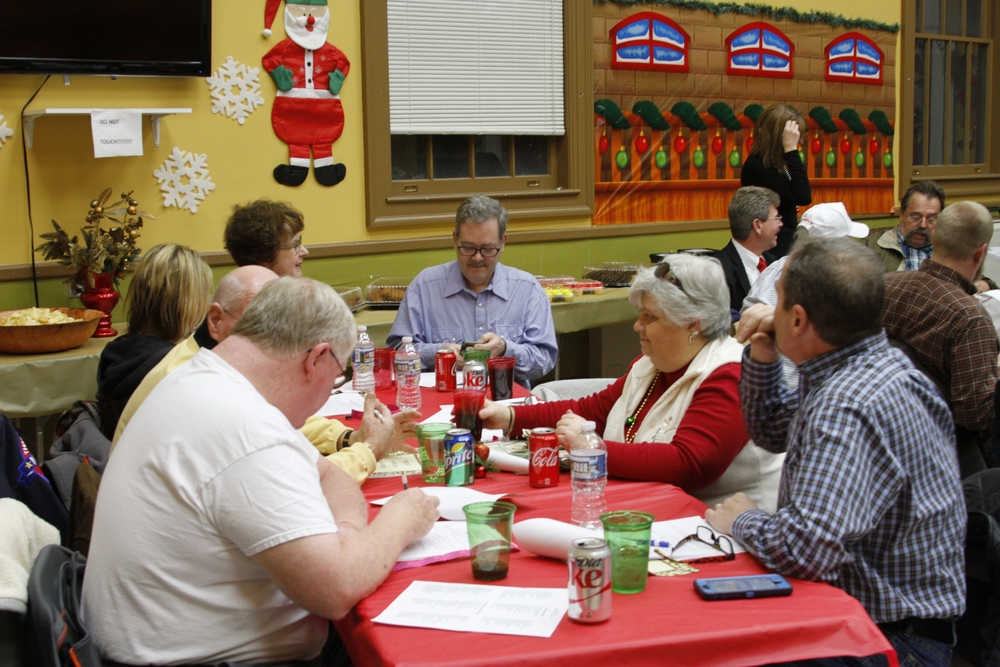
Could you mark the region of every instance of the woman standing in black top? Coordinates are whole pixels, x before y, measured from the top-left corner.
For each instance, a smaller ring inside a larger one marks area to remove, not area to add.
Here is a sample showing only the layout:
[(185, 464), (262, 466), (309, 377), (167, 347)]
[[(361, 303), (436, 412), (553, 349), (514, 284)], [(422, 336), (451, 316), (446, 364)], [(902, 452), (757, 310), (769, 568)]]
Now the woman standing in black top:
[(811, 190), (805, 167), (799, 155), (797, 148), (802, 128), (807, 124), (795, 108), (783, 104), (775, 104), (764, 110), (757, 119), (754, 130), (754, 141), (741, 172), (741, 185), (766, 187), (777, 193), (780, 198), (779, 214), (783, 223), (778, 235), (777, 245), (771, 252), (778, 257), (788, 254), (798, 224), (797, 207), (811, 204)]

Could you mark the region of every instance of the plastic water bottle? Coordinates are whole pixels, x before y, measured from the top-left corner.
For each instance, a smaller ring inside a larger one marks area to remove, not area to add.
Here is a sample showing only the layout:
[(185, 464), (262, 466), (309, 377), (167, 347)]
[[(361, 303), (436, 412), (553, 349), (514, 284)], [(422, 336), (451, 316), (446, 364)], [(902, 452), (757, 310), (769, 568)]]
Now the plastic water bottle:
[(374, 344), (369, 336), (365, 325), (357, 325), (357, 338), (352, 360), (353, 371), (352, 382), (353, 389), (360, 392), (371, 392), (375, 390), (374, 369)]
[(604, 491), (607, 479), (607, 447), (603, 440), (596, 432), (595, 421), (584, 421), (581, 433), (571, 444), (570, 455), (572, 466), (571, 478), (573, 491), (572, 510), (572, 519), (575, 524), (590, 528), (601, 528), (600, 515), (607, 509)]
[(421, 364), (420, 356), (412, 342), (412, 337), (405, 336), (396, 352), (394, 366), (395, 375), (397, 386), (397, 398), (396, 403), (400, 410), (412, 409), (419, 410), (421, 406), (421, 395), (420, 386)]

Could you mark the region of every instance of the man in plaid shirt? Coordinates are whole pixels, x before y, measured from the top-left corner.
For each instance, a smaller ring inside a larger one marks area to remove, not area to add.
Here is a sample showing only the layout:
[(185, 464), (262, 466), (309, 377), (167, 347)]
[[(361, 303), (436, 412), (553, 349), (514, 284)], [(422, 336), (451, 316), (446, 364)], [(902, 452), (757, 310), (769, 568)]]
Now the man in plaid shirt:
[[(886, 291), (883, 319), (887, 335), (910, 345), (928, 371), (948, 389), (955, 425), (973, 433), (959, 439), (959, 451), (963, 477), (985, 467), (973, 434), (991, 429), (995, 412), (995, 393), (998, 375), (997, 361), (1000, 345), (990, 317), (975, 295), (977, 290), (973, 282), (985, 258), (993, 232), (992, 215), (982, 204), (966, 201), (949, 205), (941, 213), (933, 233), (934, 247), (932, 257), (924, 261), (917, 271), (898, 272), (886, 275)], [(968, 470), (972, 455), (978, 455), (978, 468)]]
[[(744, 353), (741, 398), (746, 425), (755, 443), (771, 451), (787, 451), (776, 514), (766, 514), (740, 493), (705, 513), (715, 530), (735, 536), (763, 565), (787, 576), (831, 582), (859, 600), (897, 650), (901, 664), (949, 666), (954, 622), (965, 607), (964, 552), (966, 512), (959, 476), (951, 412), (929, 379), (915, 369), (902, 353), (890, 347), (880, 324), (885, 284), (876, 254), (852, 240), (838, 238), (808, 240), (792, 252), (780, 282), (778, 308), (757, 304), (741, 319), (740, 338), (752, 342)], [(801, 380), (796, 394), (784, 384), (776, 349), (796, 363)], [(870, 664), (853, 658), (841, 658), (829, 664)]]

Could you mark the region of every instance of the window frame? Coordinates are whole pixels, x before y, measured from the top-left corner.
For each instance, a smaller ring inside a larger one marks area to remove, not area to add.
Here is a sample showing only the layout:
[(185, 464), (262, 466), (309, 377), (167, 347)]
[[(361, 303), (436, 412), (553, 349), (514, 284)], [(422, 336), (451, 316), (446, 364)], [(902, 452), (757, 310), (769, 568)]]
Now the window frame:
[[(949, 197), (991, 197), (996, 200), (1000, 186), (1000, 120), (994, 119), (993, 114), (1000, 110), (1000, 86), (994, 81), (1000, 64), (997, 48), (1000, 35), (1000, 9), (995, 2), (983, 2), (983, 8), (986, 15), (983, 22), (984, 33), (989, 32), (988, 36), (977, 38), (960, 35), (916, 33), (917, 0), (902, 0), (902, 36), (900, 40), (900, 60), (897, 77), (900, 88), (900, 101), (897, 128), (898, 168), (897, 172), (899, 192), (904, 192), (915, 182), (933, 180), (944, 188)], [(916, 43), (917, 39), (938, 39), (946, 41), (991, 42), (987, 65), (989, 71), (984, 78), (993, 87), (986, 95), (985, 160), (983, 164), (947, 165), (913, 165), (914, 82)]]
[[(856, 32), (848, 32), (831, 39), (824, 50), (826, 65), (825, 81), (853, 84), (883, 85), (885, 61), (885, 55), (881, 48), (872, 40), (863, 34)], [(860, 76), (857, 71), (857, 64), (861, 62), (872, 64), (868, 59), (859, 55), (858, 42), (863, 43), (877, 53), (879, 57), (877, 65), (878, 77), (868, 77)], [(832, 50), (847, 40), (854, 40), (853, 53), (849, 55), (831, 55)], [(830, 68), (833, 63), (848, 61), (853, 63), (852, 74), (843, 74), (832, 72)]]
[[(658, 12), (646, 11), (631, 15), (623, 19), (608, 31), (612, 49), (612, 58), (611, 65), (612, 69), (684, 73), (690, 72), (689, 52), (691, 37), (676, 21)], [(617, 33), (625, 27), (641, 20), (646, 20), (650, 22), (649, 36), (642, 38), (637, 38), (624, 42), (619, 42)], [(648, 62), (619, 60), (619, 48), (631, 45), (641, 45), (651, 48)], [(680, 46), (667, 42), (662, 42), (654, 36), (653, 21), (661, 22), (677, 32), (682, 36), (683, 42)], [(682, 54), (683, 62), (679, 64), (665, 64), (655, 62), (654, 49), (656, 45), (663, 45)]]
[(455, 210), (464, 199), (473, 194), (482, 193), (500, 199), (513, 219), (564, 217), (590, 217), (593, 213), (594, 191), (592, 153), (593, 115), (592, 98), (593, 84), (591, 3), (563, 0), (565, 136), (551, 138), (549, 164), (554, 173), (546, 177), (532, 176), (491, 177), (455, 179), (392, 181), (389, 118), (387, 6), (382, 1), (361, 3), (364, 123), (366, 221), (368, 228), (390, 228), (444, 223), (453, 224)]
[[(794, 78), (794, 64), (795, 44), (784, 32), (772, 24), (764, 22), (752, 22), (735, 28), (725, 39), (726, 62), (726, 74), (732, 76), (745, 76), (771, 78), (790, 79)], [(733, 40), (753, 30), (760, 30), (760, 45), (752, 47), (737, 47), (737, 53), (733, 51)], [(734, 56), (744, 53), (756, 53), (761, 57), (757, 69), (751, 69), (734, 66), (732, 61)], [(788, 52), (787, 56), (764, 44), (764, 31), (770, 32), (784, 41), (788, 47)], [(765, 69), (764, 56), (769, 53), (788, 60), (788, 71)]]

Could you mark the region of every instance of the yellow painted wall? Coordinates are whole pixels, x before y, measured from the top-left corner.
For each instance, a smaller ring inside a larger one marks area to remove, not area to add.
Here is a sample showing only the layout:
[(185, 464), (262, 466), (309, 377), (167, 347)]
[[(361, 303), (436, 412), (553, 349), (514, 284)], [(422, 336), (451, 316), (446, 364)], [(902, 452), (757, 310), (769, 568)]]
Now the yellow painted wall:
[[(201, 78), (151, 79), (73, 77), (67, 87), (60, 76), (0, 75), (0, 114), (15, 134), (0, 147), (0, 266), (30, 263), (31, 232), (29, 228), (27, 182), (35, 234), (50, 230), (50, 218), (75, 231), (82, 223), (90, 200), (106, 187), (120, 191), (133, 188), (142, 208), (157, 218), (147, 224), (140, 244), (144, 249), (158, 242), (177, 241), (204, 252), (222, 250), (221, 232), (232, 205), (260, 197), (287, 200), (305, 213), (307, 244), (349, 242), (447, 234), (449, 229), (439, 227), (370, 231), (365, 224), (364, 159), (362, 125), (362, 64), (360, 60), (360, 15), (358, 2), (331, 3), (333, 14), (328, 40), (345, 51), (353, 65), (341, 93), (346, 115), (345, 133), (334, 145), (334, 158), (348, 166), (347, 179), (331, 189), (317, 185), (311, 173), (304, 185), (294, 189), (277, 184), (270, 173), (274, 166), (287, 162), (287, 147), (273, 134), (269, 117), (275, 87), (265, 72), (260, 73), (265, 104), (250, 115), (243, 126), (212, 111), (208, 84)], [(26, 172), (19, 112), (38, 91), (28, 108), (77, 107), (191, 107), (194, 113), (164, 118), (160, 147), (154, 147), (148, 121), (144, 128), (144, 156), (94, 159), (89, 116), (43, 117), (36, 122), (33, 150), (26, 151)], [(284, 36), (279, 13), (271, 39), (262, 38), (263, 0), (214, 0), (213, 5), (213, 66), (218, 67), (229, 56), (252, 67), (260, 67), (260, 57)], [(165, 207), (153, 172), (169, 156), (172, 148), (206, 154), (214, 189), (195, 213)], [(811, 0), (786, 1), (778, 4), (802, 10), (830, 11), (892, 23), (901, 21), (898, 3), (874, 3), (862, 0), (843, 0), (834, 7)], [(516, 254), (530, 263), (563, 264), (582, 265), (586, 257), (564, 257), (565, 253), (584, 250), (579, 244), (568, 244), (563, 253), (555, 243), (542, 248), (525, 247)], [(510, 230), (590, 226), (590, 219), (513, 221)], [(685, 236), (677, 248), (718, 236), (716, 232), (705, 236)], [(19, 300), (25, 285), (6, 285), (4, 295)], [(622, 244), (606, 240), (585, 243), (587, 255), (599, 244), (611, 249)]]

